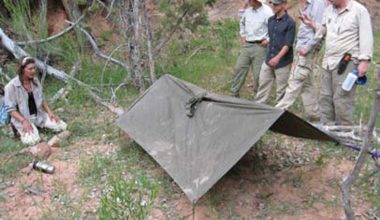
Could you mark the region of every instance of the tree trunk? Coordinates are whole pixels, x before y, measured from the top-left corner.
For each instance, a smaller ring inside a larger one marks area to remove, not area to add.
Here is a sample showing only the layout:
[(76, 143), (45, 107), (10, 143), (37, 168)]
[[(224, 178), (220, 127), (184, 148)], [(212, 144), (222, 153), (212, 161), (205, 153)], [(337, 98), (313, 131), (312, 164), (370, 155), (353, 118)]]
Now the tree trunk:
[[(82, 15), (81, 11), (80, 10), (74, 0), (62, 0), (62, 4), (70, 21), (75, 21), (79, 19)], [(81, 36), (80, 31), (76, 30), (75, 29), (77, 39), (79, 43), (80, 47), (83, 53), (84, 46), (83, 48), (83, 39)]]
[(150, 24), (150, 19), (148, 14), (148, 10), (144, 3), (143, 7), (144, 11), (144, 18), (146, 34), (147, 43), (148, 53), (148, 60), (149, 64), (150, 76), (152, 84), (156, 81), (155, 64), (155, 58), (153, 54), (152, 48), (152, 44), (153, 38), (152, 32)]
[(81, 13), (75, 1), (71, 0), (62, 0), (62, 3), (66, 12), (67, 16), (68, 14), (69, 19), (73, 21), (73, 20), (77, 20), (81, 15)]
[(134, 0), (133, 3), (133, 26), (134, 32), (133, 30), (134, 38), (134, 47), (132, 56), (133, 68), (134, 66), (133, 71), (136, 78), (137, 84), (139, 88), (140, 93), (143, 93), (145, 90), (145, 86), (141, 62), (141, 53), (140, 34), (141, 28), (140, 7), (140, 0)]

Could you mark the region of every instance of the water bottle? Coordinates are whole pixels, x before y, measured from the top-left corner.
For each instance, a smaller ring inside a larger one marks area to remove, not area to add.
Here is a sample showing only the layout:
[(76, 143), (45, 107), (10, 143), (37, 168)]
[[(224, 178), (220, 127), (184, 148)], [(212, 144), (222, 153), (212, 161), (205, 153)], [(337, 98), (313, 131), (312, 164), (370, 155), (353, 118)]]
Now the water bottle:
[(45, 173), (52, 174), (54, 173), (55, 169), (55, 167), (54, 166), (47, 163), (48, 162), (40, 161), (33, 161), (32, 165), (33, 169), (41, 171)]
[(358, 78), (358, 70), (356, 68), (351, 71), (351, 72), (347, 74), (347, 76), (342, 85), (342, 89), (348, 92), (351, 91), (352, 88)]

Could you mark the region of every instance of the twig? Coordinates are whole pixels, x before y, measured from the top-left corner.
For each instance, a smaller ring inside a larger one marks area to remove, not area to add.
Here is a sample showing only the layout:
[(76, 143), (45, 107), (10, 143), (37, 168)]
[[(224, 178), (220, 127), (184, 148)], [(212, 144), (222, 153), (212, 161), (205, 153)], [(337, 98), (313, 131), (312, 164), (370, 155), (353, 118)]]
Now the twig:
[[(69, 84), (66, 85), (66, 86), (58, 90), (56, 94), (48, 101), (53, 102), (57, 100), (62, 96), (68, 93), (66, 92), (70, 89), (71, 85)], [(74, 77), (75, 73), (78, 71), (80, 63), (82, 62), (80, 61), (79, 61), (75, 63), (72, 68), (69, 74), (70, 76)]]
[(108, 18), (111, 14), (113, 9), (113, 7), (115, 0), (112, 0), (109, 7), (108, 12), (108, 13), (105, 18), (108, 19)]
[(50, 54), (47, 54), (44, 60), (44, 69), (43, 67), (42, 72), (41, 83), (42, 87), (44, 86), (44, 82), (46, 77), (47, 67), (47, 63), (49, 55)]
[(171, 32), (164, 37), (160, 40), (158, 45), (155, 48), (153, 54), (155, 58), (157, 55), (165, 45), (171, 38), (175, 32), (176, 32), (178, 27), (179, 27), (182, 22), (183, 18), (186, 16), (189, 11), (189, 9), (186, 9), (183, 13), (178, 19), (176, 23), (173, 27), (171, 31)]
[(93, 97), (96, 102), (104, 106), (112, 112), (118, 115), (119, 116), (123, 114), (124, 112), (124, 110), (123, 109), (105, 101), (98, 96), (93, 92), (90, 89), (89, 91), (90, 95)]
[(192, 58), (193, 57), (199, 52), (204, 49), (206, 49), (206, 47), (198, 47), (198, 48), (194, 50), (192, 54), (186, 59), (185, 64), (189, 64), (188, 63)]
[(61, 36), (62, 36), (73, 29), (76, 25), (80, 23), (81, 21), (85, 16), (85, 14), (82, 15), (82, 16), (77, 19), (77, 21), (73, 22), (72, 25), (60, 32), (56, 34), (45, 39), (43, 39), (27, 41), (16, 42), (16, 44), (23, 46), (23, 45), (32, 44), (36, 44), (45, 43), (60, 37)]
[[(118, 46), (112, 51), (111, 52), (109, 56), (109, 58), (111, 58), (113, 55), (115, 53), (120, 49), (125, 46), (127, 46), (126, 44), (122, 44)], [(107, 60), (104, 66), (103, 65), (103, 69), (101, 75), (101, 82), (103, 85), (104, 74), (106, 67), (107, 67), (110, 60), (110, 59), (107, 59)]]
[(11, 79), (3, 70), (0, 66), (0, 75), (4, 76), (5, 80), (10, 81)]
[[(129, 68), (128, 65), (123, 62), (106, 55), (101, 51), (100, 50), (95, 40), (91, 35), (91, 34), (87, 32), (87, 31), (82, 28), (78, 26), (77, 28), (84, 34), (91, 45), (96, 55), (97, 55), (102, 58), (110, 61), (114, 63), (123, 67), (128, 72), (129, 72)], [(69, 21), (65, 21), (68, 22), (66, 23), (73, 24), (73, 23)]]
[(33, 187), (32, 186), (28, 186), (25, 188), (25, 192), (35, 195), (39, 196), (43, 196), (43, 193), (47, 192), (45, 190), (41, 190)]

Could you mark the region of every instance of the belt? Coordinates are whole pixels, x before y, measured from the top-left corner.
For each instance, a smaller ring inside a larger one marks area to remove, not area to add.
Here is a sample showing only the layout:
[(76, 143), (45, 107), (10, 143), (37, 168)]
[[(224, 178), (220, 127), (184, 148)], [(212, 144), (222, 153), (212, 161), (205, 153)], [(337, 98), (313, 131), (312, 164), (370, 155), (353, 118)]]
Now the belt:
[(256, 40), (254, 41), (246, 41), (246, 43), (253, 44), (261, 44), (262, 42), (262, 40)]

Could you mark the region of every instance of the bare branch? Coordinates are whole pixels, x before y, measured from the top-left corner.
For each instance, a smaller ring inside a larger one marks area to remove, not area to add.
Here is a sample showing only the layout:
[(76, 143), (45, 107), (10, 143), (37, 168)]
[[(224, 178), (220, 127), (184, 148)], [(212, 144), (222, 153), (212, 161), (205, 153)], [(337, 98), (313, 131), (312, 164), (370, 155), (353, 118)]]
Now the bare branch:
[(143, 4), (144, 10), (144, 14), (145, 28), (147, 40), (148, 55), (149, 63), (150, 75), (151, 81), (153, 84), (156, 80), (157, 79), (155, 71), (155, 58), (152, 51), (152, 44), (153, 38), (151, 29), (150, 22), (147, 9), (145, 6), (145, 4)]
[(206, 49), (206, 47), (198, 47), (198, 48), (194, 50), (192, 54), (186, 59), (185, 64), (189, 64), (188, 63), (192, 57), (193, 57), (199, 52), (202, 50)]
[[(57, 100), (63, 96), (63, 97), (67, 95), (69, 90), (70, 90), (71, 86), (72, 85), (68, 84), (66, 86), (58, 90), (54, 96), (48, 101), (53, 102)], [(74, 77), (75, 73), (79, 70), (79, 68), (81, 61), (79, 61), (75, 63), (71, 70), (69, 74), (70, 76)]]
[(76, 25), (80, 23), (81, 21), (85, 16), (85, 14), (83, 14), (80, 18), (76, 19), (78, 20), (74, 22), (69, 27), (58, 33), (45, 39), (36, 40), (26, 41), (16, 42), (16, 44), (20, 45), (35, 44), (45, 43), (60, 37), (62, 36), (73, 29)]
[(0, 68), (0, 76), (4, 76), (5, 80), (10, 81), (11, 79), (11, 77), (10, 77), (5, 73), (1, 67)]
[(178, 19), (176, 23), (173, 27), (171, 31), (165, 37), (161, 39), (159, 43), (155, 48), (153, 54), (154, 57), (158, 56), (157, 55), (165, 45), (171, 38), (177, 30), (180, 25), (181, 24), (183, 19), (187, 14), (189, 10), (188, 8), (187, 10), (185, 10), (183, 14)]
[[(79, 30), (84, 34), (91, 45), (96, 55), (97, 55), (102, 58), (110, 61), (114, 63), (123, 67), (128, 72), (129, 72), (129, 68), (128, 65), (123, 62), (113, 58), (110, 56), (105, 55), (99, 48), (95, 40), (90, 33), (89, 33), (84, 29), (78, 26)], [(71, 24), (73, 24), (73, 23), (69, 21), (65, 21)]]
[(112, 112), (118, 115), (119, 116), (123, 114), (124, 112), (123, 108), (117, 107), (114, 105), (110, 103), (105, 101), (98, 96), (93, 92), (90, 89), (89, 91), (90, 95), (93, 97), (96, 102), (104, 106)]
[(47, 63), (49, 55), (50, 54), (47, 54), (44, 60), (44, 67), (42, 71), (41, 83), (42, 87), (43, 87), (46, 76), (47, 68)]
[[(103, 85), (104, 72), (105, 72), (106, 67), (107, 67), (110, 60), (110, 59), (107, 59), (107, 60), (103, 68), (101, 75), (101, 85)], [(127, 46), (126, 44), (122, 44), (118, 46), (112, 51), (111, 52), (109, 56), (109, 58), (111, 58), (113, 55), (115, 53), (120, 49), (125, 46)]]
[[(1, 28), (0, 29), (0, 41), (4, 48), (13, 54), (16, 58), (20, 58), (22, 56), (29, 56), (29, 54), (15, 43), (14, 41), (7, 36)], [(65, 73), (54, 68), (48, 65), (46, 69), (47, 69), (47, 73), (53, 75), (59, 79), (64, 81), (67, 82), (69, 77)], [(34, 59), (36, 60), (36, 65), (38, 69), (43, 70), (44, 68), (44, 63), (38, 59)]]
[(104, 18), (109, 19), (107, 18), (111, 15), (113, 8), (113, 7), (115, 0), (112, 0), (109, 7), (107, 16)]

